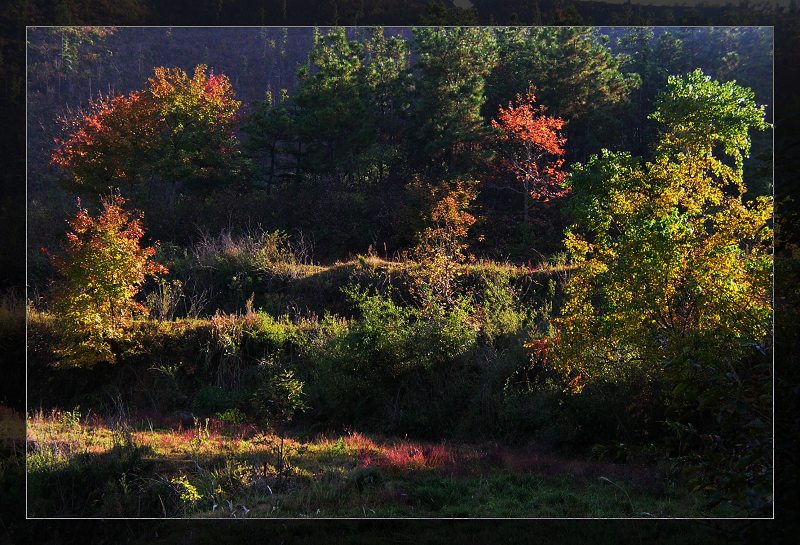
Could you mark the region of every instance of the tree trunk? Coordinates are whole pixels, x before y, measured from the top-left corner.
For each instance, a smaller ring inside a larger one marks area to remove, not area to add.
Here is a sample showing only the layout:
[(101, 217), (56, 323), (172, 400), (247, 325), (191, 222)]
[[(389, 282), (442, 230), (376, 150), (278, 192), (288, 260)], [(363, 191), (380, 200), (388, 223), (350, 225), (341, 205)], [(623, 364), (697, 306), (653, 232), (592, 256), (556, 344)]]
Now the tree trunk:
[(529, 220), (529, 204), (530, 196), (529, 183), (526, 181), (524, 184), (524, 191), (523, 195), (524, 203), (524, 224), (528, 226)]

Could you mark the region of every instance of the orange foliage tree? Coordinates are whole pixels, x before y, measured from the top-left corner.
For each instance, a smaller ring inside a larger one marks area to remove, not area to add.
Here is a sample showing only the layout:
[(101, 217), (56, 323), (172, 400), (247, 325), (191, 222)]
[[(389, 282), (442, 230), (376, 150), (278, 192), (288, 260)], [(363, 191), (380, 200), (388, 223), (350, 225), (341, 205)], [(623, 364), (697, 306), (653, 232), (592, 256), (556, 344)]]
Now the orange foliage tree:
[(61, 119), (67, 137), (55, 139), (56, 146), (50, 160), (69, 175), (74, 186), (100, 193), (110, 187), (133, 186), (155, 179), (161, 179), (173, 183), (180, 181), (217, 181), (234, 168), (239, 151), (233, 128), (240, 102), (235, 99), (230, 81), (225, 75), (206, 74), (206, 65), (198, 65), (191, 77), (179, 68), (156, 68), (146, 88), (123, 96), (101, 97), (91, 102), (87, 111)]
[(532, 92), (523, 95), (517, 95), (516, 104), (510, 103), (507, 108), (501, 107), (496, 118), (491, 123), (492, 127), (498, 131), (498, 137), (501, 144), (500, 164), (503, 171), (511, 171), (522, 185), (521, 193), (524, 199), (524, 220), (527, 224), (529, 217), (529, 202), (531, 198), (543, 202), (562, 197), (568, 193), (569, 189), (563, 186), (566, 174), (563, 169), (564, 146), (566, 139), (559, 134), (565, 122), (561, 118), (546, 115), (545, 106), (535, 106), (536, 98)]
[(74, 365), (86, 365), (100, 361), (114, 361), (114, 355), (110, 342), (119, 340), (136, 315), (144, 314), (148, 310), (134, 299), (147, 277), (166, 273), (167, 269), (152, 259), (156, 251), (154, 247), (141, 247), (141, 239), (144, 233), (140, 214), (124, 210), (125, 198), (116, 195), (102, 198), (102, 212), (95, 218), (78, 202), (78, 212), (70, 221), (63, 256), (48, 254), (60, 277), (55, 284), (54, 310), (63, 342), (59, 351), (64, 361)]
[(458, 264), (466, 261), (468, 245), (466, 241), (470, 227), (475, 223), (476, 218), (467, 211), (477, 196), (475, 182), (456, 180), (452, 182), (429, 188), (427, 197), (430, 201), (431, 208), (429, 214), (428, 225), (419, 235), (413, 254), (419, 264), (419, 270), (415, 276), (414, 289), (423, 301), (430, 298), (450, 304), (454, 304), (456, 296), (455, 278), (457, 274)]

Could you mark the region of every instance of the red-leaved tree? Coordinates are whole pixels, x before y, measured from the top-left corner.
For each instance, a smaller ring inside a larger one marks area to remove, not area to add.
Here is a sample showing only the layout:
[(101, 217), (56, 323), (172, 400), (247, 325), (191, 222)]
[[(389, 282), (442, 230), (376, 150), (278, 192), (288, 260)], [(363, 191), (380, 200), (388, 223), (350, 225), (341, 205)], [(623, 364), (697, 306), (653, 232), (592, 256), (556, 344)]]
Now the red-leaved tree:
[(562, 118), (546, 115), (544, 106), (536, 105), (535, 95), (530, 92), (524, 95), (517, 95), (516, 104), (510, 102), (507, 108), (500, 108), (496, 119), (492, 120), (491, 124), (498, 132), (498, 137), (501, 149), (500, 158), (500, 167), (504, 172), (511, 171), (522, 186), (518, 191), (524, 195), (524, 219), (527, 224), (529, 217), (529, 203), (531, 199), (543, 202), (562, 197), (570, 191), (562, 185), (566, 176), (563, 166), (564, 147), (566, 140), (559, 132), (565, 123)]
[(69, 175), (74, 186), (98, 193), (104, 192), (110, 187), (134, 186), (160, 180), (174, 185), (178, 182), (197, 183), (218, 183), (238, 167), (239, 145), (235, 135), (236, 114), (241, 103), (235, 99), (231, 83), (225, 75), (207, 74), (207, 67), (199, 64), (191, 76), (179, 68), (156, 68), (145, 89), (120, 96), (98, 98), (90, 103), (88, 109), (61, 119), (66, 137), (55, 139), (56, 147), (51, 156), (51, 161)]
[(152, 164), (152, 154), (156, 151), (157, 105), (146, 92), (136, 91), (125, 96), (103, 97), (91, 101), (86, 111), (73, 116), (67, 116), (61, 120), (68, 137), (63, 139), (55, 138), (56, 148), (51, 156), (52, 163), (71, 174), (74, 185), (100, 193), (110, 186), (133, 185), (144, 177)]

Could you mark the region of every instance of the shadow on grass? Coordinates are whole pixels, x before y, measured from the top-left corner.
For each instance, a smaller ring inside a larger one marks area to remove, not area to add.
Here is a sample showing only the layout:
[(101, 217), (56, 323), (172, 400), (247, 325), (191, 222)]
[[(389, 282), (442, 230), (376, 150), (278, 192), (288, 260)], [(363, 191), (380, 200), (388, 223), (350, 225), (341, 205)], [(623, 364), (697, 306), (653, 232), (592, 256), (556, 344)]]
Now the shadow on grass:
[(157, 517), (167, 516), (171, 493), (168, 482), (160, 480), (153, 475), (154, 460), (148, 458), (154, 454), (151, 448), (132, 444), (117, 444), (104, 452), (81, 452), (63, 462), (28, 471), (28, 518), (67, 517)]

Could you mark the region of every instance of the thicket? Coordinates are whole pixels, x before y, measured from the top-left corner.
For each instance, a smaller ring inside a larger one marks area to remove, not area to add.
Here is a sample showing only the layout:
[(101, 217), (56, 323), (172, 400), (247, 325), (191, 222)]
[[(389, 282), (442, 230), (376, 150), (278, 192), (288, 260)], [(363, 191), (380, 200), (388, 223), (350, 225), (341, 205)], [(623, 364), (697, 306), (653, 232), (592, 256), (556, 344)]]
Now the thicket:
[[(62, 369), (58, 386), (39, 385), (35, 402), (46, 407), (81, 404), (107, 410), (119, 395), (134, 407), (166, 414), (189, 410), (201, 417), (236, 409), (256, 418), (259, 410), (251, 400), (275, 373), (290, 372), (301, 383), (306, 411), (297, 415), (302, 423), (336, 429), (343, 425), (433, 437), (443, 434), (494, 436), (490, 423), (503, 401), (504, 382), (526, 356), (521, 343), (543, 318), (531, 306), (532, 299), (547, 301), (554, 296), (555, 280), (545, 281), (545, 277), (520, 279), (537, 294), (523, 302), (507, 271), (471, 273), (472, 293), (451, 304), (431, 299), (423, 308), (412, 302), (408, 286), (398, 282), (386, 286), (365, 275), (344, 290), (352, 316), (274, 315), (254, 308), (240, 314), (218, 314), (203, 320), (143, 321), (134, 323), (117, 346), (116, 364), (99, 364), (91, 368)], [(45, 380), (52, 360), (52, 348), (63, 334), (52, 314), (31, 315), (31, 348), (32, 380)], [(453, 420), (464, 420), (456, 429)], [(510, 432), (505, 438), (516, 440)]]

